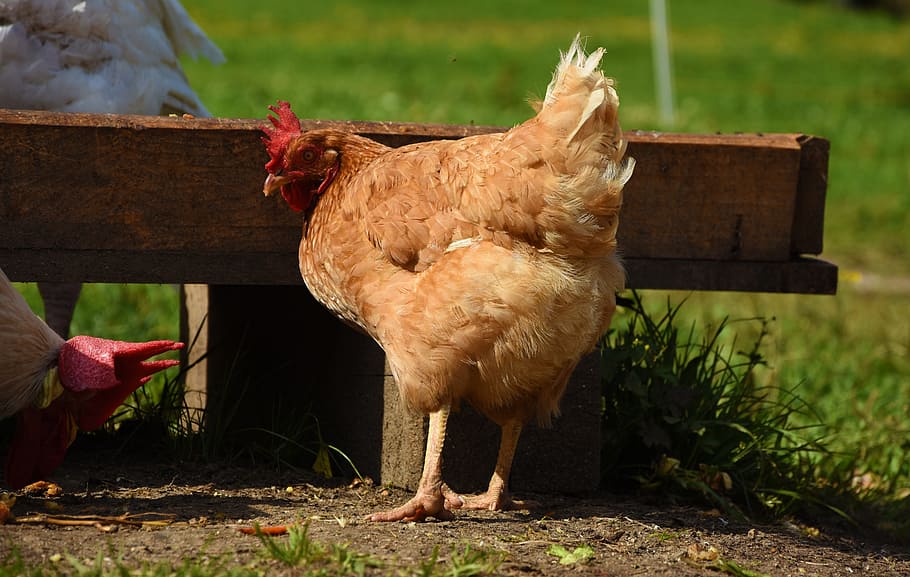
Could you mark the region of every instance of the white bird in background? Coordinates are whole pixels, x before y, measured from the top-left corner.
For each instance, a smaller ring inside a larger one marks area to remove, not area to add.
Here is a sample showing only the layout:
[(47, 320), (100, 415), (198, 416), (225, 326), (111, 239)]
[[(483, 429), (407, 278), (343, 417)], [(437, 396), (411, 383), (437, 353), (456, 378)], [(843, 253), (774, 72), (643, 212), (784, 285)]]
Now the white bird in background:
[[(72, 112), (152, 115), (185, 114), (202, 117), (211, 116), (191, 87), (179, 63), (179, 56), (204, 57), (214, 64), (223, 63), (224, 56), (176, 0), (0, 0), (0, 108), (7, 108)], [(45, 316), (50, 327), (65, 339), (81, 287), (78, 283), (38, 283), (45, 305)]]

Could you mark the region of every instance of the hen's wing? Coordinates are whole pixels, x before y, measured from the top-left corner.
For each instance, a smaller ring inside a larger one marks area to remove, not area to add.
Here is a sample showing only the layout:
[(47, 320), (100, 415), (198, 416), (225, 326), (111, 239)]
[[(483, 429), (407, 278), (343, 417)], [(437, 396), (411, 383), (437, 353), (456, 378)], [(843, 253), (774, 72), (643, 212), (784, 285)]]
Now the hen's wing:
[(509, 248), (514, 239), (520, 239), (537, 247), (542, 243), (540, 227), (536, 220), (542, 209), (540, 195), (526, 186), (534, 177), (529, 174), (538, 160), (532, 150), (510, 143), (502, 133), (469, 138), (453, 142), (443, 141), (424, 143), (391, 151), (377, 159), (362, 173), (361, 198), (357, 199), (364, 216), (363, 222), (370, 240), (392, 262), (399, 266), (417, 271), (426, 269), (451, 247), (462, 241), (483, 238)]
[(176, 0), (9, 0), (0, 3), (0, 107), (65, 111), (156, 115), (180, 111), (206, 117), (208, 112), (190, 87), (179, 64), (178, 55), (203, 56), (217, 64), (225, 60), (220, 50), (209, 40)]

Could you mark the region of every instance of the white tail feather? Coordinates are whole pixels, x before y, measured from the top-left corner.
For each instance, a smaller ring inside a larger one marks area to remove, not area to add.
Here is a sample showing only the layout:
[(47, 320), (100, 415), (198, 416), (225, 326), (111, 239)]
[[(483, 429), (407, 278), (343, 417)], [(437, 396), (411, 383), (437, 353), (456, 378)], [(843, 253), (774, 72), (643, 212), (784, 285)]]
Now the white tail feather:
[(544, 104), (551, 104), (556, 98), (555, 89), (563, 82), (568, 71), (574, 68), (583, 76), (589, 76), (596, 73), (601, 60), (605, 52), (604, 48), (599, 48), (590, 55), (586, 55), (581, 44), (581, 37), (578, 33), (566, 53), (561, 51), (561, 58), (553, 77), (548, 86)]
[[(605, 77), (599, 66), (606, 50), (599, 48), (587, 56), (582, 45), (581, 36), (577, 35), (568, 50), (562, 54), (554, 75), (548, 86), (542, 107), (542, 112), (552, 112), (556, 123), (565, 123), (563, 128), (568, 128), (567, 137), (569, 141), (575, 139), (592, 117), (604, 116), (598, 124), (614, 125), (616, 112), (619, 102), (611, 79)], [(572, 114), (571, 122), (566, 122), (565, 114)], [(564, 99), (571, 100), (561, 107), (559, 102)], [(583, 97), (585, 101), (577, 101)]]
[(613, 87), (613, 81), (605, 76), (600, 67), (604, 51), (601, 47), (589, 55), (585, 55), (580, 36), (576, 36), (568, 51), (562, 54), (531, 129), (545, 132), (536, 136), (556, 145), (548, 149), (548, 162), (555, 168), (558, 184), (548, 195), (546, 214), (550, 217), (547, 244), (551, 249), (571, 254), (600, 254), (614, 251), (623, 188), (633, 172), (634, 161), (630, 158), (623, 162), (626, 147), (618, 119), (619, 98)]

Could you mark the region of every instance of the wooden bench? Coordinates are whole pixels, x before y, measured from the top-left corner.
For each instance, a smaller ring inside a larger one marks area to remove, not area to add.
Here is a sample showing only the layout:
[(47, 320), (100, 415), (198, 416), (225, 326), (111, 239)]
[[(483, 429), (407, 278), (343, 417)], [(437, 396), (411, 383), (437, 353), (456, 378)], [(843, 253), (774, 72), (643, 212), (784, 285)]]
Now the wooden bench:
[[(364, 473), (392, 484), (413, 488), (419, 475), (425, 429), (421, 418), (403, 413), (379, 347), (335, 320), (309, 297), (296, 268), (301, 216), (261, 194), (266, 155), (259, 139), (261, 120), (167, 118), (0, 110), (0, 266), (12, 280), (182, 284), (182, 338), (201, 335), (188, 360), (204, 359), (187, 375), (188, 399), (195, 406), (219, 407), (236, 403), (239, 409), (230, 422), (208, 424), (238, 429), (270, 426), (275, 418), (290, 418), (311, 409), (319, 416), (323, 437), (344, 450)], [(629, 152), (639, 163), (626, 191), (619, 236), (631, 288), (834, 294), (837, 283), (837, 267), (809, 256), (821, 254), (828, 151), (827, 140), (798, 134), (696, 135), (628, 132)], [(532, 426), (521, 439), (512, 486), (525, 491), (582, 491), (596, 487), (599, 478), (600, 394), (598, 357), (591, 354), (576, 371), (554, 430), (538, 431)], [(447, 477), (456, 489), (469, 490), (484, 485), (495, 458), (497, 428), (467, 410), (453, 419), (445, 453)], [(455, 138), (503, 129), (492, 127), (360, 122), (303, 121), (303, 129), (329, 127), (355, 132), (393, 146), (434, 138)]]

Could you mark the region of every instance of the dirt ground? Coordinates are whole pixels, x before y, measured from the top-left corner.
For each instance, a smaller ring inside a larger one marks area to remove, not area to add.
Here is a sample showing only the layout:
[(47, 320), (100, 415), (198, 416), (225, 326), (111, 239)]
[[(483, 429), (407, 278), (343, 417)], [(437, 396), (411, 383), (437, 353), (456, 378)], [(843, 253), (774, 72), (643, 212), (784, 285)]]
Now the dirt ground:
[[(503, 552), (497, 574), (512, 576), (565, 575), (629, 576), (634, 575), (721, 575), (721, 564), (732, 562), (746, 570), (774, 576), (910, 575), (910, 548), (894, 546), (836, 528), (789, 524), (757, 525), (730, 522), (715, 511), (604, 494), (581, 497), (524, 494), (540, 503), (536, 510), (513, 512), (457, 512), (454, 521), (439, 522), (376, 524), (363, 520), (366, 514), (402, 503), (409, 495), (396, 489), (323, 480), (307, 473), (278, 473), (245, 467), (113, 461), (90, 455), (72, 455), (52, 479), (64, 490), (61, 496), (20, 497), (11, 510), (20, 521), (0, 526), (0, 563), (15, 548), (30, 565), (56, 562), (68, 553), (79, 559), (95, 560), (101, 552), (127, 566), (163, 563), (180, 564), (183, 557), (230, 559), (230, 566), (263, 563), (259, 539), (239, 532), (238, 526), (294, 524), (308, 519), (311, 538), (324, 543), (347, 543), (352, 550), (382, 561), (381, 574), (394, 573), (395, 566), (413, 567), (430, 558), (437, 545), (442, 560), (466, 545)], [(115, 517), (126, 513), (160, 515), (172, 522), (157, 528), (131, 526), (106, 521), (81, 527), (20, 522), (37, 514)], [(593, 550), (593, 559), (565, 565), (547, 552), (554, 543), (571, 551), (583, 545)]]

